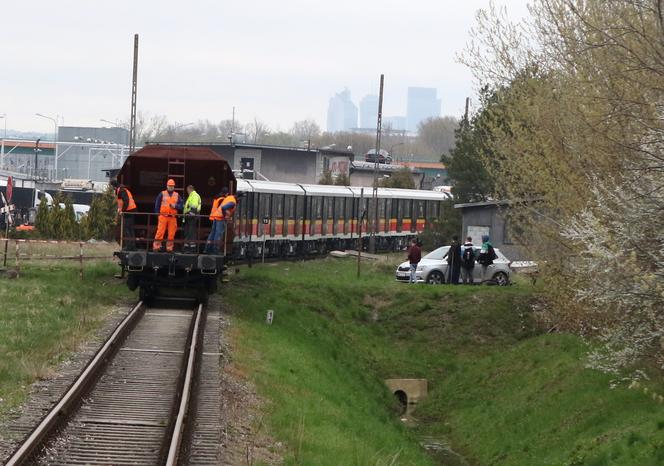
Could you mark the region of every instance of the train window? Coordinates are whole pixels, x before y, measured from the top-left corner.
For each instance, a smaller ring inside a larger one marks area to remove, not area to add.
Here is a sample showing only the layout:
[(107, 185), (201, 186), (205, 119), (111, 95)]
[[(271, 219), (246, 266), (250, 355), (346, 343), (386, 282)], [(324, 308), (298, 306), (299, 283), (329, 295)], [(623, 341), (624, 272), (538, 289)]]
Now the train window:
[(416, 200), (415, 202), (414, 200), (416, 218), (424, 218), (425, 216), (425, 207), (424, 202), (426, 201), (420, 200)]
[(378, 215), (379, 219), (381, 219), (385, 218), (386, 207), (385, 200), (386, 199), (377, 199), (378, 203)]
[(401, 215), (402, 219), (411, 218), (412, 214), (411, 204), (411, 200), (409, 199), (402, 199), (398, 202), (401, 204)]
[(312, 209), (313, 213), (312, 218), (316, 220), (321, 220), (322, 218), (322, 210), (323, 206), (322, 199), (320, 196), (316, 196), (311, 198), (312, 202)]
[(391, 217), (396, 219), (399, 218), (399, 200), (397, 199), (393, 199), (392, 202)]
[(339, 197), (335, 199), (335, 219), (343, 219), (344, 217), (345, 205), (346, 198)]
[(268, 193), (259, 193), (259, 216), (258, 220), (259, 226), (259, 233), (262, 234), (265, 230), (266, 234), (269, 230), (269, 226), (264, 225), (262, 219), (266, 217), (270, 218), (270, 207), (271, 195)]
[(436, 212), (436, 206), (437, 202), (436, 201), (428, 200), (430, 201), (426, 201), (426, 218), (431, 219), (433, 219), (437, 217)]
[(272, 197), (273, 206), (272, 209), (272, 220), (276, 220), (283, 219), (284, 213), (284, 194), (273, 194)]
[(287, 219), (292, 220), (295, 218), (295, 205), (296, 197), (293, 195), (286, 195), (285, 198), (285, 215)]
[(326, 210), (326, 220), (330, 220), (334, 219), (334, 208), (335, 198), (331, 197), (327, 197), (325, 200)]
[(306, 200), (305, 196), (294, 196), (295, 200), (295, 205), (296, 219), (300, 220), (304, 218), (305, 217), (304, 213), (305, 201)]

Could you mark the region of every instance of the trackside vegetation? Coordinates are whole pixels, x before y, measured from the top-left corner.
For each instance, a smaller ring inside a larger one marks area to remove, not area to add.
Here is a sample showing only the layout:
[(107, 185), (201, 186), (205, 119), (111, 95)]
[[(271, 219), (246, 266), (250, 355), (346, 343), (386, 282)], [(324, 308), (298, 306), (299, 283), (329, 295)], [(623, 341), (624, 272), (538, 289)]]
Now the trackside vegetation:
[(117, 266), (109, 261), (86, 265), (83, 280), (79, 279), (78, 264), (23, 266), (19, 279), (0, 278), (0, 417), (23, 401), (31, 383), (38, 379), (47, 378), (53, 374), (54, 366), (74, 350), (100, 326), (105, 316), (112, 310), (114, 305), (130, 303), (130, 294), (123, 281), (114, 279), (112, 275), (118, 271)]
[[(588, 345), (574, 335), (541, 331), (535, 317), (540, 291), (525, 281), (507, 288), (411, 285), (393, 282), (393, 265), (382, 264), (364, 265), (362, 278), (356, 279), (354, 260), (329, 259), (304, 263), (280, 263), (242, 270), (222, 292), (232, 312), (230, 334), (237, 373), (246, 374), (266, 401), (263, 423), (274, 437), (286, 444), (286, 464), (354, 465), (393, 464), (607, 465), (660, 464), (664, 463), (664, 423), (662, 378), (630, 385), (613, 382), (621, 377), (586, 368)], [(400, 422), (396, 401), (383, 385), (384, 378), (428, 378), (430, 396), (417, 407), (411, 424)], [(268, 308), (276, 312), (272, 326), (264, 320)], [(421, 444), (437, 445), (436, 453), (427, 453)]]

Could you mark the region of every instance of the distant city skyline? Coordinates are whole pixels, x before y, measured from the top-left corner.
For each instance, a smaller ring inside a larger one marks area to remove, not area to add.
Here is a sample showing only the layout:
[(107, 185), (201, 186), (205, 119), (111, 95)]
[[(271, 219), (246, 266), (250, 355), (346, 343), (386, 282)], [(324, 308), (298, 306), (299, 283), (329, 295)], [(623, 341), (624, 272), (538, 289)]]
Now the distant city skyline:
[[(469, 41), (477, 10), (488, 7), (490, 0), (470, 0), (462, 3), (427, 0), (413, 0), (406, 5), (397, 2), (298, 0), (279, 2), (263, 0), (223, 3), (207, 0), (195, 0), (186, 5), (179, 0), (143, 1), (119, 0), (91, 5), (81, 0), (58, 2), (35, 0), (3, 3), (3, 17), (15, 19), (4, 23), (0, 31), (0, 41), (5, 44), (0, 82), (0, 115), (7, 114), (7, 130), (53, 133), (53, 123), (34, 114), (64, 117), (65, 126), (103, 126), (101, 119), (126, 121), (129, 117), (133, 35), (139, 33), (138, 111), (151, 115), (162, 115), (172, 122), (218, 121), (231, 119), (234, 106), (236, 120), (247, 124), (257, 118), (276, 131), (288, 131), (296, 120), (313, 119), (324, 128), (329, 97), (347, 86), (356, 97), (378, 93), (379, 75), (385, 74), (384, 116), (404, 115), (407, 86), (432, 86), (444, 94), (444, 114), (461, 116), (466, 98), (477, 95), (470, 70), (456, 60)], [(527, 15), (527, 0), (495, 0), (497, 7), (504, 6), (515, 21)], [(367, 17), (391, 34), (367, 34)], [(26, 18), (31, 26), (26, 33)]]
[[(329, 100), (327, 121), (326, 127), (328, 132), (346, 131), (359, 128), (364, 129), (375, 129), (377, 122), (379, 96), (374, 94), (368, 94), (361, 98), (357, 107), (352, 100), (350, 89), (346, 88), (341, 92), (337, 93)], [(405, 130), (415, 133), (420, 122), (432, 117), (441, 117), (441, 111), (442, 99), (438, 97), (437, 88), (408, 86), (405, 92), (407, 96), (405, 109), (402, 115), (387, 115), (383, 112), (383, 126), (389, 125), (392, 130)], [(359, 107), (359, 123), (357, 117)]]

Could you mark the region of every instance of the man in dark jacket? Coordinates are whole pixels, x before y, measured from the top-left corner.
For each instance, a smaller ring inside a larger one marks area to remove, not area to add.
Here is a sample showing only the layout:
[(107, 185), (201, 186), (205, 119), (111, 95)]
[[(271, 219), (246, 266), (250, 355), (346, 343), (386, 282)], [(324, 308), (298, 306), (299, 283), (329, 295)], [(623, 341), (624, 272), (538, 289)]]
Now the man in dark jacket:
[(408, 251), (408, 259), (410, 266), (410, 283), (416, 283), (417, 280), (416, 275), (417, 266), (421, 259), (421, 250), (418, 244), (417, 239), (414, 238), (410, 247)]
[(463, 284), (474, 284), (474, 280), (473, 276), (475, 263), (475, 252), (473, 243), (471, 237), (467, 237), (465, 242), (462, 247), (461, 266), (461, 280)]
[(461, 264), (461, 246), (459, 241), (458, 236), (454, 235), (452, 241), (452, 242), (448, 251), (443, 258), (447, 258), (448, 267), (447, 271), (448, 279), (448, 283), (455, 285), (459, 285), (459, 279)]

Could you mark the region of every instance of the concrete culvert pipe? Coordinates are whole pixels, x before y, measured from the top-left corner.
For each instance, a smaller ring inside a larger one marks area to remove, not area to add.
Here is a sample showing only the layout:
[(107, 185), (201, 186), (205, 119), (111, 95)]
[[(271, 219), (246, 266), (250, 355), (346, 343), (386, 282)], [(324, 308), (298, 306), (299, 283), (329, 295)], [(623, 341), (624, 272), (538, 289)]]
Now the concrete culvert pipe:
[(407, 395), (404, 391), (400, 390), (394, 391), (394, 395), (398, 402), (399, 402), (400, 410), (399, 414), (401, 415), (406, 413), (408, 404), (408, 399)]

